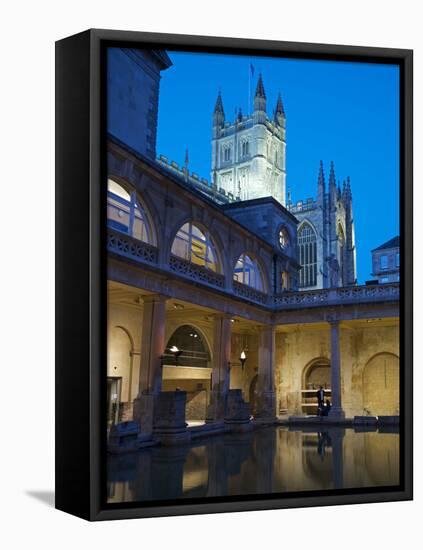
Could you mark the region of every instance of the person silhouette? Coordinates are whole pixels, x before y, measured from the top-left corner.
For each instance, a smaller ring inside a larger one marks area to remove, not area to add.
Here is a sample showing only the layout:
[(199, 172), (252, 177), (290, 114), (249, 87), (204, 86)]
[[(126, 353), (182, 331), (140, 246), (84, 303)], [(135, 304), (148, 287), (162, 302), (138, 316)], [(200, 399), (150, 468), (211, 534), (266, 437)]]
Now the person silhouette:
[(317, 390), (316, 395), (318, 403), (318, 414), (321, 415), (324, 407), (324, 402), (325, 394), (324, 390), (322, 386), (320, 386), (318, 392)]

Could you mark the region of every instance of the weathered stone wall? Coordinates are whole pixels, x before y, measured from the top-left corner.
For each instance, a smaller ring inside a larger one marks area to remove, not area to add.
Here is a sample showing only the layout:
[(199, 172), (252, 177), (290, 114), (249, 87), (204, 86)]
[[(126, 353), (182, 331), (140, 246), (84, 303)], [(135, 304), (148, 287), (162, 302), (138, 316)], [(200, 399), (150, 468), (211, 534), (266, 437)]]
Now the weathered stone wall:
[[(380, 415), (387, 414), (398, 414), (398, 399), (399, 377), (398, 363), (399, 351), (399, 326), (393, 320), (389, 327), (375, 323), (368, 323), (366, 327), (342, 326), (340, 330), (342, 405), (347, 416), (368, 414), (365, 399), (373, 406), (372, 414)], [(298, 414), (302, 413), (300, 392), (304, 387), (304, 374), (314, 362), (324, 359), (330, 360), (329, 328), (310, 328), (306, 326), (301, 326), (296, 329), (276, 334), (276, 382), (278, 402), (280, 409), (287, 409), (289, 414)], [(378, 356), (377, 365), (373, 367), (373, 362)], [(369, 376), (369, 369), (373, 370)], [(385, 374), (385, 362), (387, 362)]]
[(210, 398), (209, 384), (208, 380), (203, 381), (186, 379), (182, 380), (164, 380), (162, 387), (163, 391), (174, 391), (178, 388), (186, 392), (186, 421), (204, 421), (206, 417), (206, 408)]

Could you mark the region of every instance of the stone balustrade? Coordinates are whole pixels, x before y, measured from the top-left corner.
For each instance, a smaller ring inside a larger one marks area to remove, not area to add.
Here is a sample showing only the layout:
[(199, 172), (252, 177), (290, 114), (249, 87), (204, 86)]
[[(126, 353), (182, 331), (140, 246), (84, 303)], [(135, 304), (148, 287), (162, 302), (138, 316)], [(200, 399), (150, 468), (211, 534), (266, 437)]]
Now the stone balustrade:
[(115, 230), (108, 228), (107, 233), (107, 248), (109, 252), (115, 253), (130, 259), (142, 262), (150, 263), (157, 263), (158, 255), (158, 251), (156, 247), (152, 245)]
[(169, 265), (169, 269), (181, 275), (188, 277), (193, 280), (210, 285), (220, 288), (224, 288), (225, 280), (223, 274), (218, 273), (199, 265), (195, 264), (177, 256), (171, 255)]
[(400, 287), (399, 283), (365, 286), (356, 286), (314, 290), (286, 292), (282, 294), (278, 294), (274, 295), (274, 306), (280, 309), (292, 309), (337, 305), (345, 305), (377, 302), (394, 301), (398, 301), (400, 297)]
[(268, 295), (249, 286), (238, 282), (234, 280), (233, 283), (233, 290), (234, 294), (243, 298), (262, 304), (266, 304), (268, 300)]
[[(400, 284), (396, 283), (311, 290), (289, 291), (279, 294), (270, 295), (233, 280), (231, 289), (226, 292), (252, 302), (260, 304), (276, 310), (286, 310), (318, 307), (369, 303), (398, 302), (400, 298)], [(110, 228), (107, 229), (107, 248), (110, 252), (141, 263), (152, 264), (158, 264), (158, 249), (152, 245)], [(193, 281), (220, 289), (225, 291), (225, 278), (223, 274), (212, 271), (202, 266), (194, 264), (182, 258), (171, 255), (167, 269), (177, 275), (188, 278)]]

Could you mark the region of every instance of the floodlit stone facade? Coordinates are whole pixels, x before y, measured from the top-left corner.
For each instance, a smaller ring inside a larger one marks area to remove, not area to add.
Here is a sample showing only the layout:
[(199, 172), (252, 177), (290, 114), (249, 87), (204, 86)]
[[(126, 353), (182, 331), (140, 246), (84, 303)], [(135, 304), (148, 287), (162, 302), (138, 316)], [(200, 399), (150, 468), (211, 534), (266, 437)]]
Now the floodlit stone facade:
[(213, 115), (211, 180), (218, 188), (243, 201), (267, 196), (271, 196), (285, 206), (286, 154), (285, 125), (285, 114), (280, 95), (275, 110), (274, 119), (270, 120), (266, 112), (266, 96), (261, 75), (260, 74), (254, 100), (254, 109), (251, 115), (244, 116), (240, 110), (235, 121), (231, 123), (225, 119), (222, 97), (219, 92)]
[[(322, 165), (319, 172), (317, 201), (307, 209), (284, 204), (285, 115), (280, 101), (274, 122), (267, 121), (264, 89), (261, 79), (255, 99), (255, 113), (250, 121), (240, 117), (234, 125), (225, 126), (222, 102), (218, 99), (214, 116), (216, 149), (232, 142), (232, 155), (237, 154), (239, 136), (249, 136), (252, 145), (244, 149), (252, 169), (266, 174), (261, 162), (270, 162), (266, 155), (255, 165), (254, 126), (266, 128), (271, 124), (281, 152), (275, 165), (278, 171), (270, 194), (235, 198), (229, 188), (219, 189), (221, 153), (214, 160), (215, 182), (211, 185), (162, 157), (156, 161), (153, 139), (136, 148), (111, 134), (108, 141), (107, 246), (108, 260), (108, 421), (111, 426), (125, 419), (139, 423), (143, 442), (155, 436), (165, 444), (182, 443), (196, 435), (197, 426), (187, 434), (185, 422), (202, 423), (210, 433), (219, 429), (248, 431), (251, 417), (257, 422), (274, 422), (279, 415), (305, 415), (316, 412), (316, 390), (321, 384), (332, 404), (331, 417), (336, 421), (355, 416), (399, 414), (399, 284), (355, 286), (355, 249), (350, 182), (341, 190), (336, 186), (333, 165), (329, 177), (329, 194), (326, 190)], [(115, 60), (123, 60), (123, 75), (127, 69), (127, 58), (132, 61), (131, 71), (144, 70), (135, 58), (119, 50)], [(126, 91), (119, 88), (120, 76), (110, 75), (115, 86), (112, 98)], [(157, 70), (157, 60), (166, 68), (162, 52), (149, 60)], [(153, 79), (157, 109), (158, 84), (157, 71)], [(306, 258), (307, 276), (301, 275), (305, 268), (301, 258)], [(226, 163), (236, 159), (227, 152)], [(151, 110), (141, 115), (150, 120)], [(316, 266), (309, 267), (312, 253)]]
[[(153, 429), (154, 412), (146, 422), (145, 413), (161, 391), (186, 393), (185, 416), (187, 421), (216, 423), (225, 421), (225, 400), (231, 390), (240, 390), (254, 417), (269, 421), (279, 415), (295, 415), (313, 413), (316, 407), (315, 393), (321, 382), (326, 388), (328, 397), (341, 417), (368, 415), (397, 415), (399, 405), (399, 336), (398, 331), (399, 285), (360, 286), (304, 291), (295, 290), (299, 266), (295, 260), (296, 246), (281, 249), (279, 241), (280, 221), (295, 236), (296, 220), (274, 199), (259, 199), (245, 202), (245, 211), (236, 203), (220, 207), (160, 165), (130, 150), (112, 138), (109, 143), (109, 178), (131, 196), (135, 193), (135, 203), (146, 226), (145, 241), (116, 229), (113, 209), (108, 230), (109, 328), (108, 378), (120, 378), (119, 419), (136, 419)], [(175, 241), (180, 238), (180, 228), (195, 226), (204, 237), (191, 260), (175, 255)], [(178, 346), (183, 352), (176, 363), (170, 350), (171, 337), (183, 326), (188, 326), (194, 337), (201, 339), (202, 347), (194, 353), (186, 340)], [(258, 279), (239, 280), (238, 261), (246, 252), (252, 261), (251, 269), (261, 280), (258, 290)], [(248, 209), (262, 231), (256, 233), (247, 227)], [(213, 248), (213, 264), (202, 265), (201, 253)], [(283, 288), (281, 273), (287, 273), (294, 286), (290, 289)], [(241, 364), (242, 351), (246, 354), (245, 365)], [(110, 192), (108, 198), (115, 200), (117, 196)], [(147, 396), (154, 396), (146, 406)]]

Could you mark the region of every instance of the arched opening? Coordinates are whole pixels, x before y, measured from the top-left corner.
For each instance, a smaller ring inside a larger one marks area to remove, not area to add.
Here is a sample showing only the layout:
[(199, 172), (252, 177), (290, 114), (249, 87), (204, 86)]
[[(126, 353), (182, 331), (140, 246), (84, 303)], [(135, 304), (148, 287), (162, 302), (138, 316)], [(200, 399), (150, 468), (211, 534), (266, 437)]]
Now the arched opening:
[(179, 229), (172, 244), (171, 253), (176, 256), (194, 264), (218, 273), (222, 272), (221, 263), (219, 259), (216, 247), (208, 231), (202, 229), (192, 222), (187, 222)]
[[(191, 325), (182, 325), (174, 331), (167, 344), (163, 364), (163, 374), (162, 387), (163, 391), (172, 391), (181, 390), (187, 392), (186, 420), (192, 423), (205, 421), (207, 406), (210, 398), (211, 378), (211, 357), (208, 345), (205, 338), (199, 330)], [(170, 350), (175, 346), (182, 352), (177, 359)]]
[(132, 340), (127, 330), (119, 326), (114, 326), (109, 333), (108, 342), (107, 391), (107, 421), (109, 426), (129, 418), (131, 414), (130, 409), (133, 397), (132, 390), (133, 383), (132, 378), (132, 359), (133, 345)]
[(155, 245), (156, 241), (149, 215), (140, 200), (135, 191), (128, 186), (124, 186), (113, 179), (108, 178), (107, 203), (107, 222), (109, 227), (118, 231), (129, 235), (141, 241)]
[(318, 358), (309, 363), (304, 370), (303, 377), (303, 381), (301, 401), (302, 412), (308, 414), (317, 414), (317, 400), (316, 393), (319, 389), (321, 385), (325, 392), (325, 399), (329, 399), (331, 402), (331, 372), (329, 359), (324, 358)]
[(389, 353), (380, 353), (369, 360), (364, 369), (363, 374), (363, 406), (364, 414), (376, 416), (390, 415), (399, 415), (399, 359), (396, 355)]
[(257, 411), (257, 387), (258, 375), (255, 375), (252, 380), (250, 384), (249, 393), (249, 402), (251, 410), (251, 413), (254, 417)]
[(234, 281), (253, 288), (261, 292), (265, 292), (264, 278), (258, 261), (251, 257), (250, 255), (243, 253), (238, 259), (234, 269), (233, 277)]
[(301, 226), (298, 232), (298, 240), (299, 262), (301, 265), (299, 286), (303, 288), (308, 287), (312, 287), (317, 285), (317, 240), (315, 231), (308, 222), (304, 222)]

